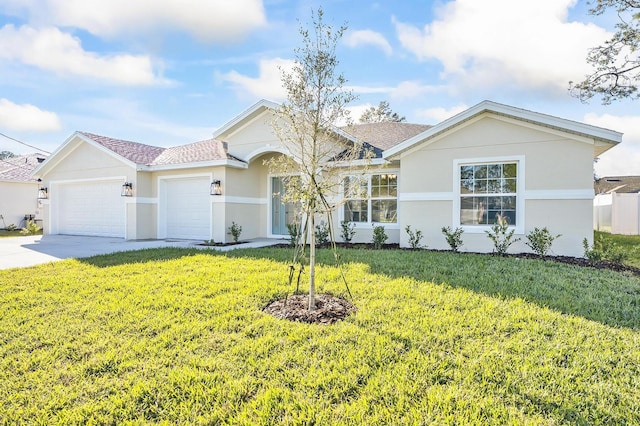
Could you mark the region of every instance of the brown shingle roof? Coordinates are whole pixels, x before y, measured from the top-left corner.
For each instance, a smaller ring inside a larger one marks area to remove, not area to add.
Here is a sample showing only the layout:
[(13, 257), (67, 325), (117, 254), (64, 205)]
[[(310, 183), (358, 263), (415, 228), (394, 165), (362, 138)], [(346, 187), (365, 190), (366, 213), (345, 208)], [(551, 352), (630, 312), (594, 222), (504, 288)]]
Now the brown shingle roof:
[(228, 154), (227, 149), (227, 144), (215, 139), (210, 139), (190, 144), (176, 147), (168, 148), (153, 161), (151, 165), (159, 165), (178, 164), (229, 159), (236, 160), (238, 159)]
[(400, 122), (381, 122), (377, 123), (368, 123), (351, 125), (342, 129), (359, 139), (368, 143), (373, 146), (382, 150), (388, 149), (425, 131), (431, 127), (430, 125), (415, 124)]
[(32, 182), (37, 181), (31, 175), (32, 171), (39, 165), (41, 161), (37, 159), (45, 160), (48, 156), (44, 154), (36, 153), (23, 156), (21, 156), (4, 159), (0, 162), (0, 181)]
[(135, 142), (111, 138), (90, 133), (84, 132), (79, 132), (79, 133), (119, 155), (139, 165), (145, 165), (149, 164), (160, 155), (161, 155), (165, 148), (147, 145)]
[(227, 144), (214, 139), (210, 139), (176, 147), (164, 148), (123, 140), (97, 135), (85, 132), (79, 132), (84, 136), (138, 165), (172, 165), (229, 159), (241, 161), (235, 157), (227, 153)]
[(610, 176), (601, 178), (595, 181), (594, 188), (596, 194), (615, 192), (620, 193), (636, 193), (640, 192), (640, 176)]

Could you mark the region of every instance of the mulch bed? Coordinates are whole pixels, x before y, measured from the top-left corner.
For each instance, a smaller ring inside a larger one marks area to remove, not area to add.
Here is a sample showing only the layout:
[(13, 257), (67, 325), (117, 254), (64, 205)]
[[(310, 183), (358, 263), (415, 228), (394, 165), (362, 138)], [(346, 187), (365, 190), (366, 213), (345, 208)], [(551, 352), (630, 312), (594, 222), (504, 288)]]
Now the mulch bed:
[(343, 319), (352, 313), (356, 311), (356, 307), (349, 302), (341, 298), (327, 294), (316, 294), (316, 309), (310, 311), (308, 308), (308, 294), (296, 294), (284, 299), (276, 300), (269, 305), (263, 310), (277, 318), (308, 323), (331, 324)]

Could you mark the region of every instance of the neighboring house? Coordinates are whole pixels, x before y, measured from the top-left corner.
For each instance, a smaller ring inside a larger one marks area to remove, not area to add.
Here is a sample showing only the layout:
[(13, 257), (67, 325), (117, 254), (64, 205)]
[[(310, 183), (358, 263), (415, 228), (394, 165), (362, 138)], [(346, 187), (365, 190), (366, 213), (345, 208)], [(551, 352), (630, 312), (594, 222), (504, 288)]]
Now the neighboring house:
[(595, 230), (609, 232), (614, 234), (635, 235), (640, 235), (640, 176), (612, 176), (597, 179), (594, 184), (596, 195), (594, 201), (594, 222), (593, 226)]
[(37, 153), (28, 155), (8, 158), (0, 160), (0, 215), (3, 217), (0, 220), (0, 229), (13, 224), (17, 227), (25, 227), (25, 219), (38, 217), (38, 184), (37, 180), (31, 176), (33, 171), (40, 163), (46, 159), (46, 155)]
[[(493, 102), (485, 101), (433, 127), (401, 123), (366, 124), (340, 130), (340, 134), (367, 142), (377, 155), (365, 186), (369, 197), (350, 200), (335, 213), (334, 224), (346, 219), (356, 224), (355, 242), (371, 242), (373, 224), (384, 224), (390, 242), (408, 246), (407, 225), (424, 233), (423, 243), (434, 249), (449, 249), (441, 232), (442, 226), (463, 227), (464, 251), (492, 252), (493, 245), (485, 234), (499, 214), (507, 218), (521, 240), (510, 251), (529, 251), (522, 237), (535, 227), (548, 227), (552, 233), (562, 233), (552, 248), (556, 254), (582, 255), (582, 239), (592, 240), (593, 159), (621, 141), (621, 133)], [(287, 224), (293, 220), (293, 206), (280, 203), (282, 179), (270, 173), (264, 161), (287, 152), (271, 130), (274, 109), (279, 105), (261, 100), (218, 129), (210, 140), (167, 149), (79, 132), (72, 135), (35, 173), (49, 188), (50, 200), (45, 201), (45, 233), (113, 236), (130, 239), (171, 238), (229, 241), (228, 228), (233, 221), (243, 227), (242, 239), (262, 237), (275, 238), (288, 236)], [(130, 197), (121, 197), (121, 191), (130, 191)]]

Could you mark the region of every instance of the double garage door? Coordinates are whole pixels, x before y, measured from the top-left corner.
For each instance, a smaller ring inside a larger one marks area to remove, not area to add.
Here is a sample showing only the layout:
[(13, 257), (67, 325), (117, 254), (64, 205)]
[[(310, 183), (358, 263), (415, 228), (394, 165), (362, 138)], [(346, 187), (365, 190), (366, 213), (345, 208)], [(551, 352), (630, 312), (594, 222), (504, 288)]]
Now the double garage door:
[[(112, 237), (126, 238), (126, 197), (121, 197), (122, 179), (56, 184), (55, 195), (52, 194), (53, 232), (59, 234)], [(211, 238), (211, 201), (209, 193), (210, 177), (205, 177), (162, 179), (160, 185), (160, 221), (159, 238), (170, 238), (207, 240)]]
[(114, 237), (125, 238), (126, 207), (124, 198), (120, 196), (122, 184), (122, 180), (106, 180), (102, 181), (79, 182), (59, 184), (55, 187), (53, 219), (57, 227), (56, 233), (61, 234)]

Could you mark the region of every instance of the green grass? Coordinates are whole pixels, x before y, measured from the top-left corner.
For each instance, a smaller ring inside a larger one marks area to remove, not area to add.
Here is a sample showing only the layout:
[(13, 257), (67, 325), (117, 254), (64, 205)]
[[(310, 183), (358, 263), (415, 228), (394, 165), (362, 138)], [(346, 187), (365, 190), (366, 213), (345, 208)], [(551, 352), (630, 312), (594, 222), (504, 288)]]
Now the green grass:
[(613, 242), (628, 253), (629, 257), (625, 263), (635, 267), (640, 268), (640, 235), (619, 235), (596, 231), (594, 233), (595, 237), (602, 236), (606, 242)]
[[(17, 229), (13, 231), (9, 231), (4, 229), (0, 229), (0, 238), (9, 237), (20, 237), (25, 235), (21, 234), (21, 229)], [(42, 235), (42, 230), (40, 230), (36, 235)]]
[[(358, 312), (332, 327), (279, 321), (261, 311), (268, 303), (292, 290), (287, 284), (289, 249), (236, 250), (226, 254), (165, 248), (66, 261), (29, 268), (0, 271), (0, 419), (3, 424), (352, 424), (640, 424), (640, 279), (628, 275), (543, 261), (431, 252), (350, 250), (340, 252)], [(345, 294), (338, 270), (331, 265), (331, 253), (321, 249), (317, 274), (321, 292)]]

